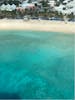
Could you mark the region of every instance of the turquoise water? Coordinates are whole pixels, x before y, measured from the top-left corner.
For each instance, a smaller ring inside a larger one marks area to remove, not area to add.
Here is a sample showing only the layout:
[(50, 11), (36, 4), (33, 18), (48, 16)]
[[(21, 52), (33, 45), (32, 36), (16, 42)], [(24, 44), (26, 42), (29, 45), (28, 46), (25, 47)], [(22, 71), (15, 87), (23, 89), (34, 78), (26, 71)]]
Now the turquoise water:
[(22, 99), (73, 99), (74, 97), (74, 35), (72, 34), (57, 33), (47, 32), (41, 32), (23, 31), (0, 31), (0, 98), (3, 99), (1, 98)]

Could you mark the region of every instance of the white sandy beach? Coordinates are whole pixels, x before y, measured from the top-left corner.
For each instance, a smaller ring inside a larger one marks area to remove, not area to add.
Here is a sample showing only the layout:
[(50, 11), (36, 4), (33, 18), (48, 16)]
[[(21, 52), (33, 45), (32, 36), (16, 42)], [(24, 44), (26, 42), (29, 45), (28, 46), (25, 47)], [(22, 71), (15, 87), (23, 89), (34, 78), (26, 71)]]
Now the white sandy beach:
[(66, 24), (65, 22), (59, 21), (49, 21), (39, 20), (41, 21), (37, 20), (28, 20), (30, 21), (18, 20), (6, 19), (2, 19), (1, 21), (0, 19), (0, 30), (26, 30), (41, 31), (45, 31), (56, 32), (60, 32), (69, 33), (67, 34), (71, 33), (72, 34), (73, 33), (74, 35), (75, 31), (75, 22), (69, 22)]

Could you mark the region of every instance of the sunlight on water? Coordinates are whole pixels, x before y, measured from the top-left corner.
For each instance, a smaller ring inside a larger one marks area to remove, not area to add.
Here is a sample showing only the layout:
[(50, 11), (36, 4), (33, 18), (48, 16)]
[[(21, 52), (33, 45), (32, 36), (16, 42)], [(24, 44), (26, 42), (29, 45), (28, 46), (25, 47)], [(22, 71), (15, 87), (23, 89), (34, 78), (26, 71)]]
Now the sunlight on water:
[(72, 34), (55, 33), (45, 32), (41, 32), (23, 31), (0, 31), (0, 96), (1, 100), (3, 98), (21, 99), (25, 98), (25, 99), (29, 98), (34, 99), (32, 98), (39, 99), (73, 99), (74, 95), (74, 52), (74, 35)]

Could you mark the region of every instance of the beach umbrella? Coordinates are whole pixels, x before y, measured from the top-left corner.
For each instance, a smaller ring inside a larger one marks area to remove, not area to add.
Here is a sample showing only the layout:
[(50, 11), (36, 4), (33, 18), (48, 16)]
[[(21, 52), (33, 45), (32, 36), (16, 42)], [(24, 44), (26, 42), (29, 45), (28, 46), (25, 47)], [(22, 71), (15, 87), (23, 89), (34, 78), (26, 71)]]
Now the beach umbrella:
[(16, 5), (14, 4), (12, 4), (11, 7), (12, 10), (15, 10), (16, 9)]
[(54, 8), (55, 10), (59, 12), (63, 12), (63, 9), (65, 6), (61, 4), (60, 6)]
[(68, 3), (69, 0), (64, 0), (63, 3)]
[(48, 5), (51, 7), (54, 7), (55, 3), (55, 1), (54, 0), (52, 1), (53, 0), (49, 1)]
[(71, 12), (72, 13), (75, 15), (75, 8), (74, 6), (71, 10), (70, 8)]
[(75, 6), (73, 9), (73, 13), (75, 16)]
[(71, 13), (75, 14), (75, 6), (74, 8), (63, 10), (62, 11), (63, 14), (67, 14), (70, 15)]
[(63, 10), (61, 11), (64, 15), (67, 14), (71, 14), (71, 11), (69, 10)]
[(11, 6), (12, 5), (8, 4), (6, 6), (6, 11), (12, 11)]
[(1, 12), (2, 11), (6, 10), (6, 5), (4, 4), (2, 4), (0, 8)]

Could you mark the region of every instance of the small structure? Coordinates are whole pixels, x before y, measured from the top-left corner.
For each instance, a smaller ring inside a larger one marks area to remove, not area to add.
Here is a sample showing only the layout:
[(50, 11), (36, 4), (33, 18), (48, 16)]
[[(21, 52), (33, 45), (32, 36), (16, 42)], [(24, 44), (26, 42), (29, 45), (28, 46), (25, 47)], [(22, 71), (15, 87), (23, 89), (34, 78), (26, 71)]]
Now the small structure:
[(3, 3), (0, 7), (1, 12), (2, 11), (6, 10), (6, 5), (4, 4)]
[(16, 9), (16, 5), (15, 4), (9, 5), (11, 4), (4, 5), (6, 4), (2, 4), (0, 7), (0, 10), (3, 11), (12, 11)]
[(12, 11), (11, 6), (12, 5), (8, 4), (7, 3), (6, 8), (5, 10), (8, 11)]
[(16, 5), (14, 4), (12, 4), (11, 7), (12, 10), (15, 10), (16, 9)]

